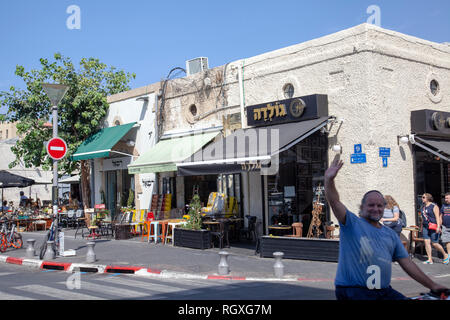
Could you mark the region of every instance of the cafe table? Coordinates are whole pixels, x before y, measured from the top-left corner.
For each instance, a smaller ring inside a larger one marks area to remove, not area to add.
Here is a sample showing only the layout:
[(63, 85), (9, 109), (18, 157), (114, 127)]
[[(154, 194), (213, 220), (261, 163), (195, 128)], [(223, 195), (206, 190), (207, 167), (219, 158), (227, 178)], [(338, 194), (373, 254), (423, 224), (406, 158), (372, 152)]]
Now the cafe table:
[(270, 232), (268, 233), (273, 232), (273, 235), (283, 236), (291, 233), (292, 227), (288, 225), (272, 225), (268, 227), (269, 231)]

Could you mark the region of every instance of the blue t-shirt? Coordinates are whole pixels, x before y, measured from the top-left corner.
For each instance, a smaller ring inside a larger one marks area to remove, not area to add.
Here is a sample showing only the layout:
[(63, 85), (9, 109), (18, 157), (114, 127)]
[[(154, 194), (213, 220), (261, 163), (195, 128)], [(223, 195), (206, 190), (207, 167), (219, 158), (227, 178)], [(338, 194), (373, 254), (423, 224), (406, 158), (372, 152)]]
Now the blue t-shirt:
[(344, 286), (352, 286), (365, 287), (371, 289), (377, 289), (389, 287), (391, 279), (391, 267), (392, 261), (408, 257), (408, 254), (403, 245), (398, 235), (391, 228), (384, 226), (380, 228), (375, 227), (363, 218), (359, 217), (347, 210), (345, 226), (340, 223), (340, 236), (339, 259), (336, 277), (335, 281), (335, 285)]
[(442, 225), (446, 227), (446, 228), (450, 228), (450, 204), (443, 204), (441, 208), (442, 220)]

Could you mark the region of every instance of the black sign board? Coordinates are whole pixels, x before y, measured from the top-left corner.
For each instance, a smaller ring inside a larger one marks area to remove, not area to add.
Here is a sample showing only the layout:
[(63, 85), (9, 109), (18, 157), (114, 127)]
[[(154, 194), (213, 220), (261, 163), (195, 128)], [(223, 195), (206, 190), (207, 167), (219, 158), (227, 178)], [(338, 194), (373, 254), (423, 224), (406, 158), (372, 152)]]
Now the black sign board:
[(294, 98), (271, 102), (247, 107), (247, 124), (250, 126), (264, 126), (283, 123), (309, 120), (318, 118), (324, 116), (328, 116), (328, 104), (327, 95), (314, 94), (316, 95), (312, 95)]

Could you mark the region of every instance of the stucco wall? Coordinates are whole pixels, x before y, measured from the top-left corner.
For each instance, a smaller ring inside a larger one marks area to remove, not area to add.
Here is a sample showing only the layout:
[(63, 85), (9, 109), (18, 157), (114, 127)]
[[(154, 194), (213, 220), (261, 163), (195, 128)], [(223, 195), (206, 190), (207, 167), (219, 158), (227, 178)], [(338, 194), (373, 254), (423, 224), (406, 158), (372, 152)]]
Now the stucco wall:
[[(128, 153), (134, 155), (133, 160), (136, 160), (139, 155), (141, 155), (154, 146), (156, 134), (155, 127), (155, 112), (156, 96), (154, 92), (150, 92), (136, 89), (135, 90), (108, 98), (110, 105), (105, 121), (105, 125), (110, 126), (114, 126), (117, 120), (121, 124), (126, 124), (132, 122), (137, 122), (140, 127), (131, 129), (121, 140), (122, 149), (126, 148), (126, 141), (131, 140), (135, 141), (134, 147), (128, 148)], [(147, 180), (155, 181), (155, 174), (144, 174), (142, 175), (135, 175), (135, 199), (137, 209), (144, 209), (149, 208), (154, 186), (154, 182), (150, 185), (142, 183), (142, 180)], [(100, 189), (106, 192), (105, 179), (100, 172), (104, 171), (102, 158), (95, 161), (96, 170), (95, 179), (95, 199), (96, 203), (100, 203)], [(136, 100), (139, 96), (136, 95), (140, 93), (142, 97), (147, 97), (149, 101)], [(118, 181), (118, 186), (122, 183)]]
[[(338, 142), (342, 147), (341, 157), (345, 164), (336, 182), (343, 202), (350, 210), (357, 213), (362, 195), (370, 189), (377, 189), (394, 197), (407, 214), (409, 224), (414, 224), (414, 175), (411, 145), (397, 145), (397, 136), (410, 133), (410, 113), (414, 110), (427, 108), (446, 111), (450, 109), (449, 95), (450, 81), (450, 46), (434, 43), (367, 24), (358, 26), (330, 35), (256, 56), (235, 61), (223, 67), (210, 70), (209, 74), (223, 73), (222, 80), (213, 84), (209, 99), (203, 99), (199, 104), (203, 113), (217, 109), (216, 98), (221, 98), (220, 90), (226, 91), (226, 104), (232, 108), (211, 115), (197, 122), (189, 123), (184, 115), (201, 90), (193, 91), (192, 83), (200, 83), (208, 74), (204, 73), (177, 80), (168, 92), (166, 110), (168, 123), (166, 128), (183, 127), (207, 127), (220, 120), (222, 114), (240, 112), (239, 68), (242, 68), (244, 80), (243, 88), (245, 106), (284, 99), (283, 86), (287, 83), (293, 83), (295, 91), (294, 96), (317, 94), (327, 94), (329, 103), (329, 114), (343, 121), (332, 126), (329, 136), (329, 147)], [(368, 161), (364, 164), (350, 164), (350, 156), (353, 152), (355, 144), (361, 144)], [(378, 147), (392, 148), (387, 168), (383, 168)], [(440, 82), (440, 93), (436, 96), (430, 95), (429, 82), (434, 78)], [(329, 162), (336, 154), (329, 151)]]

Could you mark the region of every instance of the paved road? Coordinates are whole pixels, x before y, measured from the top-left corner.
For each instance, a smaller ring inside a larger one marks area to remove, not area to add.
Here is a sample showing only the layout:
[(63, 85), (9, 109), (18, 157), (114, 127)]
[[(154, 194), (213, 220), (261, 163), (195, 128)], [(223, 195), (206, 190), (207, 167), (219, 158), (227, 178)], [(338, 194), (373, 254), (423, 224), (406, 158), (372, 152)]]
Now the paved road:
[(57, 271), (32, 269), (22, 266), (16, 266), (0, 265), (0, 299), (5, 300), (119, 300), (125, 299), (140, 300), (144, 299), (153, 300), (159, 299), (168, 300), (296, 300), (300, 299), (329, 300), (334, 299), (334, 292), (328, 282), (311, 286), (293, 282), (280, 283), (247, 281), (215, 280), (169, 279), (140, 277), (131, 275), (117, 274), (68, 273)]

